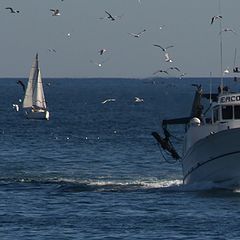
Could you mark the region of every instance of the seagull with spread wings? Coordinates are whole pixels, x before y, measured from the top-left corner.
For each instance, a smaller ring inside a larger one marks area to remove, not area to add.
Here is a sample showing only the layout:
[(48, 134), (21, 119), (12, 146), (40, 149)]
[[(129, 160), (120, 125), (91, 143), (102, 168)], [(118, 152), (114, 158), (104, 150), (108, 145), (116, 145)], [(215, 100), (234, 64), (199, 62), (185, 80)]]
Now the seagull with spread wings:
[(177, 67), (170, 67), (167, 69), (176, 70), (179, 72), (181, 72), (179, 68)]
[(136, 38), (138, 38), (147, 30), (145, 29), (140, 32), (138, 33), (127, 33), (130, 35)]
[(166, 47), (165, 48), (157, 44), (153, 44), (153, 46), (160, 47), (158, 48), (162, 49), (162, 51), (166, 52), (168, 48), (171, 48), (175, 46), (171, 45)]
[(237, 32), (230, 28), (225, 28), (223, 29), (218, 33), (221, 34), (224, 32), (231, 32), (237, 35)]
[(222, 19), (222, 16), (220, 15), (216, 15), (218, 16), (213, 16), (211, 19), (211, 24), (213, 24), (215, 20), (220, 19)]
[(154, 75), (158, 73), (164, 73), (168, 75), (169, 73), (165, 70), (159, 69), (161, 70), (158, 70), (153, 73)]
[(5, 9), (11, 10), (10, 11), (10, 13), (20, 13), (20, 11), (19, 10), (15, 10), (11, 7), (6, 7)]
[(105, 12), (108, 16), (106, 17), (112, 21), (115, 21), (116, 20), (115, 17), (111, 16), (113, 15), (108, 12), (106, 10)]
[(100, 20), (105, 19), (111, 19), (109, 20), (114, 21), (118, 18), (120, 18), (124, 15), (118, 16), (114, 16), (110, 13), (107, 11), (104, 12), (108, 15), (105, 17), (101, 17), (98, 19), (102, 19)]

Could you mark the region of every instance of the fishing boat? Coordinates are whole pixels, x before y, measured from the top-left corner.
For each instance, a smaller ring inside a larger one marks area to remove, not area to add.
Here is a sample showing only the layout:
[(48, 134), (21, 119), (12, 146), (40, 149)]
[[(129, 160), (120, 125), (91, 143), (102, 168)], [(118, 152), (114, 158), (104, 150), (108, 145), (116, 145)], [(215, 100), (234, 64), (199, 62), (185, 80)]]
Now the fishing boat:
[(23, 108), (25, 111), (26, 115), (28, 119), (40, 119), (49, 120), (49, 112), (47, 109), (46, 101), (45, 99), (41, 74), (39, 67), (38, 54), (36, 54), (36, 56), (33, 62), (30, 72), (26, 92), (25, 90), (25, 95), (23, 103)]
[[(171, 154), (171, 156), (182, 164), (183, 176), (183, 183), (187, 184), (203, 182), (226, 183), (236, 185), (240, 185), (240, 104), (240, 92), (232, 92), (226, 87), (214, 94), (208, 93), (204, 93), (202, 88), (199, 84), (196, 91), (192, 106), (192, 110), (190, 116), (173, 119), (166, 119), (162, 121), (162, 125), (164, 136), (163, 138), (158, 132), (153, 132), (152, 134), (159, 144), (161, 148)], [(172, 143), (169, 127), (176, 124), (181, 124), (185, 125), (184, 142), (182, 156), (179, 155)], [(206, 99), (210, 103), (205, 111), (202, 102)]]
[[(228, 87), (223, 84), (223, 77), (224, 73), (222, 65), (222, 38), (220, 33), (220, 46), (221, 80), (219, 86), (214, 93), (204, 93), (203, 89), (201, 85), (194, 85), (196, 90), (192, 105), (191, 113), (187, 117), (172, 119), (166, 119), (162, 121), (163, 137), (157, 132), (152, 132), (153, 137), (156, 139), (161, 149), (169, 153), (173, 159), (180, 162), (182, 166), (183, 178), (183, 183), (188, 184), (208, 182), (224, 184), (236, 186), (240, 187), (240, 97), (240, 91), (236, 92), (230, 91)], [(170, 126), (180, 124), (184, 125), (184, 137), (182, 154), (179, 154), (173, 144), (173, 136), (170, 132)], [(221, 15), (212, 18), (220, 21), (220, 30), (222, 29), (221, 20)], [(209, 104), (206, 105), (206, 99)]]

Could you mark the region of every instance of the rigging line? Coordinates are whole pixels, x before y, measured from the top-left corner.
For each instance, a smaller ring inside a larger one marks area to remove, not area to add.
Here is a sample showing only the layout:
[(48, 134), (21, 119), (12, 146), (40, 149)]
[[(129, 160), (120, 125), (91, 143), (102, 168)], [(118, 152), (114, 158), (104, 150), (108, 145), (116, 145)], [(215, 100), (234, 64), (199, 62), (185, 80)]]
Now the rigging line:
[[(163, 151), (159, 144), (157, 144), (160, 152), (162, 156), (165, 161), (166, 162), (170, 164), (176, 164), (178, 161), (174, 160), (175, 161), (170, 161), (164, 156)], [(181, 161), (179, 161), (179, 162), (180, 162)]]
[(235, 69), (236, 65), (236, 60), (237, 52), (237, 48), (235, 48), (234, 56), (234, 60), (233, 69)]
[[(171, 137), (180, 142), (184, 141), (183, 140), (182, 138), (179, 138), (175, 136), (167, 129), (167, 130), (170, 135), (170, 137)], [(172, 143), (171, 142), (171, 144), (172, 144)]]

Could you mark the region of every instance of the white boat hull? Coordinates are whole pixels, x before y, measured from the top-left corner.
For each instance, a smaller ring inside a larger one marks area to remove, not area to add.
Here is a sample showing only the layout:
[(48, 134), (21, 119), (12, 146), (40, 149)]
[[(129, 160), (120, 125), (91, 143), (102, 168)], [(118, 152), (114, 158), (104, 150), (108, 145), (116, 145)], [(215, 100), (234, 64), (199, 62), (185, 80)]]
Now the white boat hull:
[(47, 111), (26, 111), (27, 120), (28, 119), (34, 119), (45, 120), (49, 120), (49, 112)]
[(183, 182), (186, 184), (201, 182), (212, 182), (217, 183), (230, 182), (234, 185), (240, 185), (240, 128), (234, 128), (221, 131), (210, 135), (196, 142), (187, 152), (183, 158), (182, 162), (183, 172), (184, 177)]

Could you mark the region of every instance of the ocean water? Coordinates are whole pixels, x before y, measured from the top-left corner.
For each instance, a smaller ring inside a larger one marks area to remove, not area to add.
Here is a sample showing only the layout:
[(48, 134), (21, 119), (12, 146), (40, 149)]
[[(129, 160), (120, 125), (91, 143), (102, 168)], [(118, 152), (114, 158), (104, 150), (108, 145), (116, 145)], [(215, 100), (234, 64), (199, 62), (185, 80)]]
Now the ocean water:
[[(18, 79), (0, 79), (0, 141), (0, 239), (48, 240), (75, 239), (188, 239), (240, 239), (239, 221), (240, 203), (240, 191), (236, 189), (223, 189), (211, 184), (190, 186), (182, 186), (181, 164), (172, 162), (169, 156), (165, 156), (168, 162), (165, 161), (155, 141), (151, 135), (151, 131), (160, 131), (160, 121), (165, 118), (189, 116), (194, 89), (190, 84), (201, 83), (209, 91), (209, 79), (63, 79), (44, 79), (44, 87), (50, 113), (50, 121), (27, 120), (22, 110), (18, 112), (13, 110), (12, 104), (22, 104), (18, 101), (24, 97), (21, 87), (16, 83)], [(174, 143), (180, 155), (183, 128), (179, 126), (171, 131), (178, 138)], [(134, 103), (134, 97), (144, 98), (143, 103)], [(103, 105), (105, 99), (116, 99)]]

